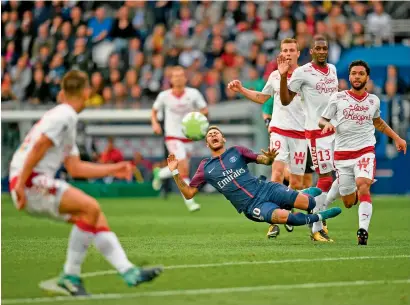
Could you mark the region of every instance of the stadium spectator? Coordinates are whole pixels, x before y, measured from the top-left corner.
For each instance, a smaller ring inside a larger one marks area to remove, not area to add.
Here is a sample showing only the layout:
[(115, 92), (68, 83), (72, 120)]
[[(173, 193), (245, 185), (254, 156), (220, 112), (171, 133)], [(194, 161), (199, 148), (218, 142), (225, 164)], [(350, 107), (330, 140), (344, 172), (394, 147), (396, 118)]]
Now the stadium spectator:
[(100, 7), (95, 10), (95, 16), (90, 19), (88, 23), (89, 35), (91, 36), (93, 43), (97, 43), (106, 39), (108, 35), (111, 30), (112, 24), (112, 19), (107, 17), (106, 16), (104, 7)]
[(52, 101), (52, 97), (51, 97), (49, 89), (49, 85), (46, 83), (45, 78), (44, 71), (41, 69), (37, 69), (34, 71), (34, 75), (33, 79), (30, 84), (26, 89), (25, 98), (32, 104), (38, 105), (39, 104), (45, 104), (51, 101)]
[(16, 97), (12, 90), (12, 85), (11, 87), (12, 82), (9, 74), (7, 73), (6, 72), (2, 78), (1, 91), (1, 102), (13, 101), (16, 100)]
[(16, 66), (12, 67), (10, 73), (12, 84), (12, 92), (14, 93), (18, 100), (22, 100), (24, 97), (26, 88), (28, 87), (31, 81), (32, 73), (31, 69), (28, 65), (28, 54), (24, 54), (23, 56), (18, 59)]
[(107, 164), (108, 163), (117, 163), (123, 161), (124, 159), (122, 152), (117, 148), (115, 146), (113, 137), (108, 137), (107, 141), (107, 145), (105, 149), (100, 155), (98, 162)]
[(376, 44), (380, 44), (383, 42), (391, 42), (392, 38), (392, 26), (391, 22), (392, 22), (390, 15), (385, 12), (382, 3), (378, 1), (373, 2), (373, 10), (375, 11), (368, 15), (367, 20), (367, 24), (368, 30), (372, 35), (374, 39)]
[(104, 80), (101, 73), (99, 72), (94, 72), (91, 76), (91, 83), (90, 81), (91, 89), (91, 93), (89, 98), (86, 102), (86, 106), (89, 107), (99, 107), (103, 105), (104, 104), (104, 100), (102, 96), (103, 95), (104, 81)]

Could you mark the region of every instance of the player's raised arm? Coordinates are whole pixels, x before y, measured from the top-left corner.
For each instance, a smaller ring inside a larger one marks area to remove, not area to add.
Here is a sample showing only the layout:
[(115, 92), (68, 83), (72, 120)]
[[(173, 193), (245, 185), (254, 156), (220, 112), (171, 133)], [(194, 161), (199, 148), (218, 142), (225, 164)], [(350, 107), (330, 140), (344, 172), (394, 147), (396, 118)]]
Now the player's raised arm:
[(248, 99), (256, 103), (260, 104), (264, 104), (270, 97), (270, 95), (256, 91), (248, 89), (242, 86), (242, 85), (241, 81), (237, 80), (232, 80), (227, 86), (227, 88), (233, 91), (241, 94), (244, 96)]
[(392, 128), (388, 126), (388, 124), (380, 117), (378, 117), (373, 119), (373, 125), (374, 125), (376, 129), (385, 134), (389, 137), (395, 141), (395, 144), (398, 151), (403, 151), (405, 155), (406, 154), (407, 148), (407, 144), (405, 140), (401, 138), (400, 137)]
[(288, 82), (287, 78), (290, 65), (288, 61), (283, 55), (279, 55), (278, 60), (277, 58), (278, 66), (278, 70), (281, 76), (280, 85), (280, 97), (282, 105), (289, 105), (297, 93), (292, 91), (288, 89)]
[[(184, 180), (179, 173), (177, 167), (178, 169), (178, 161), (173, 154), (170, 154), (167, 159), (168, 167), (172, 173), (174, 180), (175, 181), (177, 186), (183, 195), (186, 199), (190, 199), (194, 197), (198, 191), (198, 188), (189, 186)], [(193, 178), (191, 184), (196, 180), (196, 176), (198, 175), (198, 170), (197, 172)]]

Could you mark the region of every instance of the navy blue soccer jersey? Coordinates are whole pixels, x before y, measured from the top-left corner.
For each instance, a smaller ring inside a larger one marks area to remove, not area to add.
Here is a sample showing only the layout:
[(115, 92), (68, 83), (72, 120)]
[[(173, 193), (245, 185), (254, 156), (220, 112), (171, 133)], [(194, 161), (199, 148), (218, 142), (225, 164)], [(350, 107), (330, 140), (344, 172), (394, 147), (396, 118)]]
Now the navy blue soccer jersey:
[(232, 203), (239, 213), (243, 211), (249, 203), (251, 203), (260, 188), (264, 183), (259, 179), (252, 175), (249, 170), (247, 164), (251, 162), (256, 162), (257, 154), (247, 148), (239, 146), (235, 146), (226, 150), (222, 155), (213, 158), (209, 158), (202, 160), (190, 184), (191, 187), (200, 188), (206, 183), (210, 184), (214, 187)]

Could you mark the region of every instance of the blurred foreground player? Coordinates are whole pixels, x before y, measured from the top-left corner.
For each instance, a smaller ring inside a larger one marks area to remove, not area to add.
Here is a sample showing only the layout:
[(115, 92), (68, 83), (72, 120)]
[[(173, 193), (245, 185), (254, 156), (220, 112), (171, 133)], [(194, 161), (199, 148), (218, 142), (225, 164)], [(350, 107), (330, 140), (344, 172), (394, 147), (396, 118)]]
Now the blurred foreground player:
[[(406, 152), (407, 145), (405, 140), (401, 139), (380, 117), (380, 100), (376, 95), (367, 93), (365, 87), (369, 79), (370, 69), (365, 61), (358, 60), (352, 62), (349, 67), (349, 78), (351, 89), (336, 93), (330, 98), (329, 104), (323, 112), (319, 126), (325, 134), (336, 130), (334, 159), (339, 187), (339, 192), (346, 208), (350, 208), (360, 200), (358, 212), (359, 216), (359, 229), (357, 233), (358, 245), (367, 245), (369, 226), (372, 214), (372, 204), (370, 192), (370, 187), (373, 181), (376, 168), (376, 163), (374, 147), (376, 141), (374, 133), (376, 128), (394, 140), (397, 150)], [(335, 125), (330, 124), (329, 120), (335, 120)]]
[[(179, 164), (179, 170), (183, 178), (189, 184), (190, 180), (189, 175), (189, 165), (190, 157), (193, 147), (193, 142), (183, 135), (181, 122), (184, 116), (190, 112), (195, 111), (200, 111), (203, 115), (208, 115), (208, 108), (203, 96), (198, 90), (194, 88), (186, 87), (187, 77), (186, 79), (185, 71), (182, 67), (178, 66), (172, 69), (171, 80), (172, 88), (164, 91), (159, 94), (153, 105), (151, 120), (153, 130), (155, 134), (162, 134), (163, 132), (157, 117), (159, 111), (163, 111), (165, 115), (164, 123), (165, 137), (165, 143), (169, 152), (177, 157), (181, 161)], [(168, 167), (154, 169), (153, 188), (159, 190), (161, 187), (163, 179), (171, 178), (172, 175)], [(185, 197), (184, 200), (189, 211), (196, 211), (200, 209), (200, 205), (196, 203), (193, 199), (189, 199)]]
[(289, 209), (296, 208), (311, 212), (316, 205), (314, 197), (321, 193), (318, 188), (312, 188), (305, 190), (305, 194), (292, 190), (282, 184), (263, 181), (250, 174), (247, 164), (253, 162), (260, 164), (271, 165), (277, 155), (276, 149), (270, 150), (261, 154), (257, 154), (244, 147), (236, 146), (229, 148), (224, 147), (226, 140), (218, 127), (212, 125), (208, 130), (206, 137), (206, 144), (210, 150), (212, 157), (202, 160), (190, 184), (186, 184), (178, 171), (178, 161), (173, 154), (168, 157), (168, 166), (179, 189), (186, 198), (193, 198), (198, 191), (205, 183), (209, 183), (229, 200), (239, 213), (244, 213), (248, 219), (258, 222), (266, 222), (272, 224), (289, 224), (295, 226), (299, 226), (334, 217), (341, 213), (341, 208), (334, 208), (314, 214), (290, 213)]
[(81, 161), (76, 143), (76, 128), (79, 114), (84, 108), (89, 95), (88, 77), (85, 73), (73, 70), (67, 73), (62, 80), (62, 103), (45, 113), (41, 119), (32, 128), (21, 145), (13, 156), (10, 167), (10, 188), (13, 201), (18, 210), (23, 210), (32, 215), (43, 216), (74, 224), (69, 239), (66, 260), (61, 277), (53, 291), (76, 296), (87, 295), (80, 276), (81, 272), (81, 267), (89, 247), (93, 242), (97, 249), (118, 272), (129, 286), (136, 286), (144, 282), (150, 281), (160, 274), (162, 268), (143, 269), (135, 267), (128, 259), (115, 233), (110, 230), (105, 216), (96, 200), (62, 180), (53, 178), (63, 162), (68, 172), (72, 177), (91, 178), (98, 178), (108, 176), (114, 176), (121, 179), (131, 179), (132, 167), (129, 162), (121, 162), (114, 164), (97, 164)]

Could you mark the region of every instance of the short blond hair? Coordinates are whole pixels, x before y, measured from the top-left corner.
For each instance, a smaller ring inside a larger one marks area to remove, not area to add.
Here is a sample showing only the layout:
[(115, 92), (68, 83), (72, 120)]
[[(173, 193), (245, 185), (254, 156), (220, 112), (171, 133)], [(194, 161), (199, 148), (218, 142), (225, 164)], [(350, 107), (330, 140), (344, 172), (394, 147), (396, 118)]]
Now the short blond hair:
[(77, 70), (72, 70), (68, 72), (67, 72), (63, 78), (61, 85), (62, 88), (66, 96), (79, 96), (88, 85), (88, 75), (84, 72)]
[(299, 45), (296, 39), (292, 38), (286, 38), (282, 40), (280, 44), (280, 48), (282, 49), (282, 45), (285, 44), (293, 43), (296, 44), (297, 48), (298, 51), (299, 49)]

